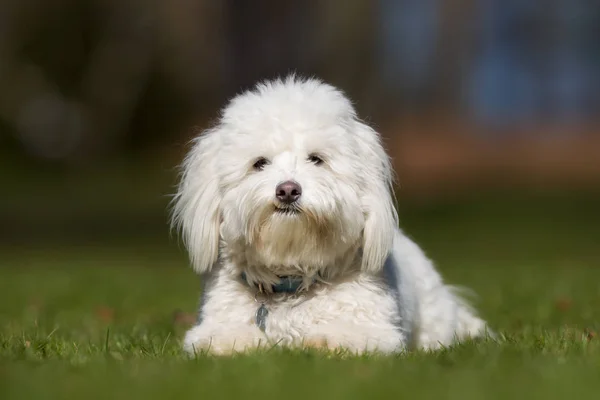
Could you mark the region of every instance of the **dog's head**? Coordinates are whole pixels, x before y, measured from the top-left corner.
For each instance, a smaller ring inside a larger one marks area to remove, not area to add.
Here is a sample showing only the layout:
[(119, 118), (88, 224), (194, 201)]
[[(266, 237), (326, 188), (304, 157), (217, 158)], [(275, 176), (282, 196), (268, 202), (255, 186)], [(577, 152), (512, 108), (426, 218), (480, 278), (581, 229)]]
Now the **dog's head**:
[(237, 96), (227, 105), (218, 124), (195, 139), (191, 150), (183, 164), (183, 174), (174, 204), (174, 221), (181, 229), (195, 269), (199, 272), (208, 271), (217, 260), (220, 249), (244, 257), (246, 263), (279, 272), (287, 268), (311, 273), (334, 265), (344, 257), (362, 250), (362, 269), (375, 272), (381, 268), (391, 248), (397, 220), (391, 189), (392, 175), (389, 160), (375, 131), (359, 121), (349, 100), (339, 90), (315, 80), (299, 80), (294, 77), (260, 84), (253, 90)]

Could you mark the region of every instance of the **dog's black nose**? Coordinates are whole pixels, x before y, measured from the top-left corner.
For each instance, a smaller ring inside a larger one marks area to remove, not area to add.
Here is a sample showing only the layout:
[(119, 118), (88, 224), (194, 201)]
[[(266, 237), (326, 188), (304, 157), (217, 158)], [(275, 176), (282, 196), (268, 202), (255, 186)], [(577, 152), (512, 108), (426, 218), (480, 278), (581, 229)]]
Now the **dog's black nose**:
[(283, 203), (290, 204), (296, 201), (301, 197), (302, 191), (301, 186), (297, 183), (293, 181), (286, 181), (279, 184), (276, 188), (276, 195), (277, 199)]

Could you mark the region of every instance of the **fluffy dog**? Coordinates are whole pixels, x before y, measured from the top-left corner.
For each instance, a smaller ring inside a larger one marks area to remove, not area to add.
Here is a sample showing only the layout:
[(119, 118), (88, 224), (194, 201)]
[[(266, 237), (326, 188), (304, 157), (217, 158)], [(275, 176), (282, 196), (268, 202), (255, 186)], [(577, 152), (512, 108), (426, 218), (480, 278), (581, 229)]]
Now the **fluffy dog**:
[(314, 79), (290, 78), (267, 82), (232, 99), (225, 108), (217, 125), (197, 137), (182, 167), (182, 177), (174, 202), (173, 222), (181, 229), (194, 269), (203, 276), (203, 289), (198, 322), (185, 336), (184, 347), (187, 351), (226, 354), (268, 346), (338, 348), (357, 353), (374, 351), (388, 353), (414, 348), (435, 349), (459, 340), (482, 335), (487, 326), (443, 280), (420, 248), (399, 230), (392, 188), (392, 171), (389, 159), (376, 132), (359, 120), (349, 100), (338, 89)]

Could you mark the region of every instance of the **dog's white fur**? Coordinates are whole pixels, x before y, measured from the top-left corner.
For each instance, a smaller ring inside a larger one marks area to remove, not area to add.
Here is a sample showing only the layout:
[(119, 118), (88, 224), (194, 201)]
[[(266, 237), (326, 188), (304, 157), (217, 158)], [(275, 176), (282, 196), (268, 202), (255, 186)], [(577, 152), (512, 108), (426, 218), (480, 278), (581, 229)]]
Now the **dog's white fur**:
[[(187, 351), (226, 354), (270, 345), (340, 348), (354, 352), (373, 351), (388, 353), (413, 348), (435, 349), (458, 340), (482, 335), (487, 326), (443, 280), (420, 248), (399, 230), (392, 191), (392, 169), (377, 132), (358, 120), (352, 104), (340, 91), (315, 79), (303, 80), (293, 77), (262, 83), (253, 90), (237, 96), (225, 108), (218, 124), (195, 139), (191, 150), (183, 164), (183, 174), (174, 204), (173, 222), (181, 228), (195, 270), (203, 276), (203, 292), (198, 324), (187, 332), (183, 345)], [(296, 214), (281, 213), (275, 190), (278, 183), (294, 180), (303, 187)], [(300, 275), (304, 282), (297, 293), (268, 293), (283, 275)], [(267, 291), (260, 295), (269, 311), (264, 333), (256, 325), (258, 287)], [(262, 156), (268, 161), (262, 169), (252, 167)], [(310, 159), (311, 154), (320, 157), (324, 162), (319, 164)]]

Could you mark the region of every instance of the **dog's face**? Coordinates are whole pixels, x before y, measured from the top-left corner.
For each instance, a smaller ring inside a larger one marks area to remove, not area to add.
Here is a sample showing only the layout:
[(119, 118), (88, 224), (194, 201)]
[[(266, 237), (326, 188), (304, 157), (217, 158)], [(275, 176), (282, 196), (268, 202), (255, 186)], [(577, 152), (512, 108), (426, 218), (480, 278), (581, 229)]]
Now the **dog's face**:
[(338, 91), (317, 81), (300, 81), (289, 79), (266, 84), (233, 99), (225, 110), (219, 125), (199, 137), (184, 164), (184, 173), (175, 205), (175, 221), (181, 224), (192, 259), (197, 270), (206, 272), (217, 259), (219, 246), (232, 257), (241, 257), (244, 264), (268, 269), (280, 274), (301, 272), (310, 275), (325, 268), (333, 267), (343, 259), (362, 251), (364, 269), (377, 270), (381, 267), (391, 247), (396, 218), (390, 191), (391, 172), (388, 159), (380, 144), (378, 134), (358, 121), (348, 100)]
[(362, 161), (351, 149), (357, 145), (343, 128), (335, 124), (317, 125), (311, 120), (297, 120), (283, 126), (271, 122), (268, 113), (258, 125), (245, 132), (246, 124), (237, 127), (235, 138), (222, 147), (219, 171), (223, 199), (221, 205), (221, 237), (228, 245), (242, 248), (250, 264), (263, 265), (287, 274), (286, 267), (311, 272), (334, 263), (350, 249), (358, 247), (365, 221), (360, 195)]

